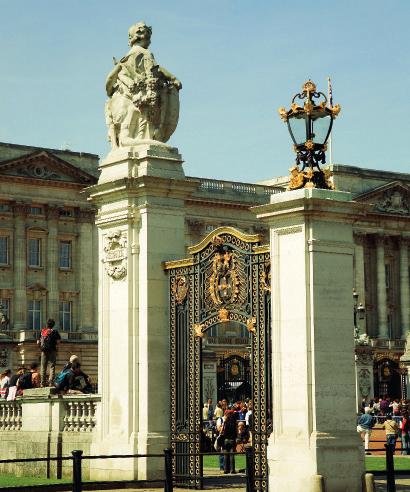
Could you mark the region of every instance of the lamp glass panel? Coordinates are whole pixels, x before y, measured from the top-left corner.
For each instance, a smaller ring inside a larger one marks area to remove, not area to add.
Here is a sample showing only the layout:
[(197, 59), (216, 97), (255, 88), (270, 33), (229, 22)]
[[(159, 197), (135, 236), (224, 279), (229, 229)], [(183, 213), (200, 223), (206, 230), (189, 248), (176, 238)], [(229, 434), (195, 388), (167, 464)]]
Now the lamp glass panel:
[(331, 125), (331, 117), (328, 115), (323, 117), (315, 119), (312, 123), (313, 129), (313, 141), (318, 144), (322, 144), (326, 143), (327, 138), (330, 125)]
[(304, 117), (298, 118), (292, 117), (294, 118), (289, 118), (289, 125), (296, 145), (299, 145), (305, 143), (306, 139), (306, 121)]

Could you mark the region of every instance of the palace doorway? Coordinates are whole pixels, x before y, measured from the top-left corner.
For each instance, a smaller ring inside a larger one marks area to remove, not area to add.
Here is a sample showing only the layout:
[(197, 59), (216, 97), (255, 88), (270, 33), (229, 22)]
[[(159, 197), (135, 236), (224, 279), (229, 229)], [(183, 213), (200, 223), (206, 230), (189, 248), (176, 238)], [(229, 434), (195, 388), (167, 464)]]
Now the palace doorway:
[(216, 402), (222, 395), (229, 401), (253, 399), (252, 443), (254, 454), (254, 490), (268, 490), (267, 441), (272, 428), (271, 416), (270, 275), (270, 260), (269, 247), (260, 245), (262, 238), (258, 235), (246, 235), (235, 229), (227, 227), (217, 229), (207, 236), (196, 246), (189, 248), (191, 258), (165, 263), (170, 282), (170, 347), (171, 447), (174, 453), (172, 468), (175, 483), (192, 488), (202, 488), (203, 482), (202, 458), (200, 454), (203, 439), (202, 410), (204, 399), (211, 391)]

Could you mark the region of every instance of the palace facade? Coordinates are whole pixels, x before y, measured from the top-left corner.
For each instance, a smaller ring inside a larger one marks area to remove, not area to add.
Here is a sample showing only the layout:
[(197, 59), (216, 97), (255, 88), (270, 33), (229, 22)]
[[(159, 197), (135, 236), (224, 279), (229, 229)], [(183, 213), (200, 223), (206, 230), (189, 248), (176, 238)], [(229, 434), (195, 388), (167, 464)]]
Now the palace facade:
[[(59, 366), (63, 364), (72, 353), (79, 355), (86, 371), (93, 375), (97, 373), (97, 321), (98, 249), (94, 210), (87, 200), (84, 190), (98, 181), (98, 155), (1, 143), (0, 148), (0, 301), (4, 318), (0, 333), (0, 370), (30, 363), (40, 355), (35, 342), (40, 328), (48, 317), (55, 318), (63, 338), (59, 353)], [(355, 281), (352, 287), (364, 309), (364, 320), (356, 315), (356, 332), (354, 328), (353, 297), (351, 331), (356, 340), (357, 394), (358, 399), (387, 394), (394, 396), (407, 395), (407, 369), (401, 359), (405, 351), (406, 339), (410, 326), (409, 253), (410, 221), (409, 174), (374, 170), (342, 165), (333, 165), (335, 189), (352, 192), (354, 200), (362, 204), (354, 224), (355, 250)], [(268, 229), (257, 221), (250, 208), (268, 202), (272, 194), (284, 192), (288, 178), (276, 178), (259, 184), (186, 177), (191, 190), (185, 202), (185, 248), (198, 243), (210, 232), (218, 227), (232, 226), (248, 234), (261, 234), (268, 244)], [(203, 342), (203, 398), (221, 398), (238, 399), (250, 396), (249, 332), (240, 324), (226, 323), (212, 327)]]
[(90, 154), (0, 143), (0, 301), (2, 316), (0, 335), (0, 371), (7, 367), (15, 369), (22, 364), (26, 366), (39, 359), (40, 353), (36, 341), (40, 330), (48, 318), (54, 318), (62, 338), (58, 354), (58, 368), (62, 366), (72, 354), (79, 355), (85, 370), (95, 377), (97, 364), (97, 254), (97, 239), (95, 227), (95, 213), (83, 192), (84, 188), (97, 182), (98, 176), (98, 156)]

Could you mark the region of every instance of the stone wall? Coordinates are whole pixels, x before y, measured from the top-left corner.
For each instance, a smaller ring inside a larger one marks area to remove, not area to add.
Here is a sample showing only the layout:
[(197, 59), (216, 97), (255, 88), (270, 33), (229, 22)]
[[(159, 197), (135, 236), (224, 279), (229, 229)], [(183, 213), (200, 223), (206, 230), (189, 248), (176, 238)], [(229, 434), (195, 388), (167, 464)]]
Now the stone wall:
[[(101, 397), (95, 395), (49, 396), (28, 396), (12, 402), (0, 401), (0, 459), (38, 458), (71, 456), (73, 450), (83, 450), (83, 455), (89, 455), (96, 424), (96, 411)], [(46, 477), (48, 465), (51, 478), (57, 478), (59, 470), (63, 477), (72, 477), (72, 460), (68, 461), (36, 462), (9, 464), (0, 464), (0, 473), (10, 473), (19, 476), (31, 476)], [(84, 460), (82, 470), (83, 479), (89, 479), (89, 461)], [(38, 393), (43, 390), (30, 390)]]

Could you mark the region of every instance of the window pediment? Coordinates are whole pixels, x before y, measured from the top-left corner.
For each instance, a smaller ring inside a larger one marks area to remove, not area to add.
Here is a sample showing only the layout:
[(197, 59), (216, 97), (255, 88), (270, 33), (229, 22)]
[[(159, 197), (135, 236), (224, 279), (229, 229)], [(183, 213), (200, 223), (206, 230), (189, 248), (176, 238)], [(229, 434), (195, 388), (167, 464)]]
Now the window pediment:
[(52, 154), (46, 151), (39, 151), (31, 154), (22, 156), (6, 161), (0, 162), (0, 175), (42, 180), (51, 181), (61, 181), (86, 185), (93, 184), (97, 181), (95, 177)]

